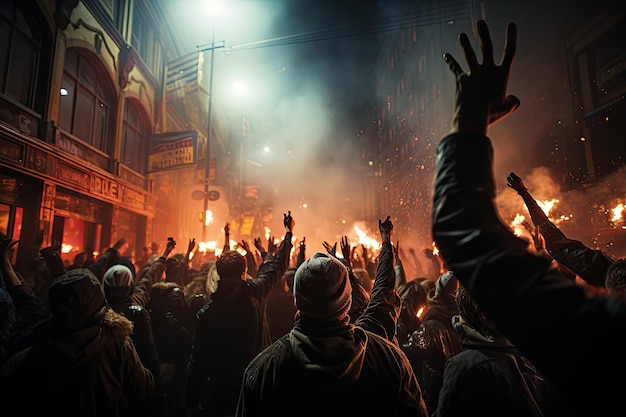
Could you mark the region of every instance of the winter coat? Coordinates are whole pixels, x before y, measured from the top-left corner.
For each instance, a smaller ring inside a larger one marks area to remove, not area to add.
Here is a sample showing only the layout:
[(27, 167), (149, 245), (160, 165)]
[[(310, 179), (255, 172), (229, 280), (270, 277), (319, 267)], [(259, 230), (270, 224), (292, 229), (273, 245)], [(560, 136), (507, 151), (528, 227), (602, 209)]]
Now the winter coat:
[[(211, 406), (213, 412), (224, 414), (234, 413), (244, 370), (250, 361), (260, 352), (272, 343), (266, 313), (266, 304), (271, 291), (287, 269), (291, 247), (291, 233), (287, 233), (274, 258), (261, 264), (254, 279), (243, 280), (237, 277), (220, 277), (218, 289), (211, 297), (210, 301), (197, 312), (192, 351), (188, 366), (187, 395), (187, 405), (192, 408), (201, 402), (205, 408)], [(201, 398), (200, 393), (205, 397)]]
[(546, 378), (550, 380), (575, 408), (579, 415), (611, 415), (616, 410), (623, 410), (622, 394), (626, 388), (626, 362), (621, 360), (626, 347), (623, 335), (626, 325), (626, 306), (621, 301), (604, 296), (589, 297), (584, 289), (577, 285), (551, 265), (551, 261), (527, 251), (527, 242), (519, 238), (501, 221), (494, 203), (496, 191), (493, 173), (493, 149), (490, 139), (479, 133), (464, 132), (448, 135), (438, 146), (432, 225), (434, 239), (444, 261), (496, 325), (539, 370)]
[(435, 285), (435, 290), (430, 293), (428, 298), (429, 308), (424, 317), (424, 321), (411, 335), (407, 343), (403, 344), (401, 348), (408, 358), (419, 382), (425, 403), (431, 415), (437, 407), (439, 392), (443, 383), (444, 366), (447, 360), (461, 351), (460, 341), (458, 335), (452, 326), (452, 317), (458, 313), (455, 299), (456, 287), (456, 282), (449, 284), (453, 273), (449, 271), (439, 277)]
[(142, 364), (131, 340), (132, 325), (129, 320), (109, 309), (101, 322), (72, 332), (58, 335), (51, 333), (48, 338), (12, 356), (0, 371), (0, 390), (3, 398), (2, 415), (6, 417), (15, 416), (36, 416), (49, 415), (107, 417), (130, 415), (140, 415), (153, 395), (154, 385), (153, 375)]
[(368, 308), (353, 324), (339, 319), (333, 328), (314, 328), (298, 319), (292, 331), (278, 340), (252, 360), (246, 371), (237, 410), (237, 416), (318, 416), (322, 415), (389, 416), (428, 416), (416, 378), (406, 357), (399, 348), (395, 336), (395, 324), (400, 310), (400, 299), (396, 290), (391, 243), (386, 242), (381, 249), (376, 278)]
[(556, 403), (554, 390), (530, 361), (515, 348), (508, 340), (501, 336), (485, 336), (470, 326), (462, 322), (455, 316), (453, 323), (461, 341), (462, 351), (449, 359), (446, 363), (435, 416), (440, 417), (466, 416), (468, 415), (522, 417), (541, 417), (545, 415), (553, 415), (548, 411)]

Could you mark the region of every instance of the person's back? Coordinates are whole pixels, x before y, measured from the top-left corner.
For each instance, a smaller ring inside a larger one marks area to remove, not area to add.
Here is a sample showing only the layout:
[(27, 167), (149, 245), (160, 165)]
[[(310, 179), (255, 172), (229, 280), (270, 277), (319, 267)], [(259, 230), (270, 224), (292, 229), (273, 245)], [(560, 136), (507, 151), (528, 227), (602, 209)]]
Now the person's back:
[(335, 415), (384, 416), (427, 416), (419, 385), (408, 361), (395, 342), (395, 322), (400, 306), (400, 299), (396, 291), (390, 235), (391, 223), (388, 218), (384, 224), (388, 229), (379, 258), (378, 269), (370, 301), (365, 312), (352, 325), (349, 315), (352, 293), (348, 271), (341, 261), (327, 253), (316, 252), (298, 268), (294, 281), (294, 294), (298, 311), (294, 328), (251, 361), (246, 370), (237, 409), (237, 416), (289, 416), (294, 414), (306, 416)]
[(151, 324), (150, 312), (143, 306), (133, 301), (133, 294), (135, 287), (133, 274), (131, 269), (124, 265), (116, 264), (107, 269), (103, 278), (103, 286), (105, 297), (110, 308), (130, 320), (133, 326), (133, 331), (131, 337), (142, 362), (153, 374), (158, 385), (160, 380), (159, 373), (159, 360)]
[(443, 382), (444, 367), (447, 360), (461, 351), (460, 341), (458, 335), (452, 326), (452, 317), (458, 313), (456, 302), (456, 294), (458, 282), (451, 271), (447, 271), (437, 279), (434, 290), (429, 297), (429, 307), (420, 326), (411, 335), (406, 343), (401, 346), (413, 368), (421, 388), (426, 406), (431, 414), (437, 407), (438, 396)]
[(270, 292), (287, 268), (291, 246), (291, 229), (293, 225), (291, 216), (285, 215), (286, 234), (275, 257), (261, 264), (255, 279), (247, 279), (247, 261), (244, 256), (233, 250), (223, 252), (216, 262), (217, 272), (220, 278), (218, 289), (196, 315), (196, 319), (193, 344), (188, 366), (187, 385), (187, 404), (192, 410), (200, 405), (214, 415), (232, 415), (235, 410), (242, 376), (246, 366), (258, 353), (270, 345), (271, 341), (266, 314), (266, 305)]
[(453, 356), (446, 362), (443, 378), (443, 385), (440, 390), (436, 412), (437, 417), (463, 416), (467, 415), (523, 417), (554, 415), (554, 408), (562, 405), (561, 400), (554, 389), (539, 372), (531, 361), (525, 356), (500, 332), (463, 287), (459, 287), (457, 301), (459, 314), (453, 317), (453, 325), (459, 336), (462, 348), (461, 352)]
[(169, 415), (183, 415), (186, 411), (186, 397), (185, 391), (187, 362), (191, 353), (194, 319), (186, 300), (183, 287), (179, 284), (172, 282), (157, 282), (152, 287), (151, 297), (148, 307), (150, 313), (151, 325), (159, 363), (159, 374), (165, 409), (169, 411)]
[(3, 396), (3, 416), (58, 414), (68, 416), (115, 416), (141, 412), (154, 394), (154, 377), (142, 364), (130, 339), (132, 324), (125, 318), (107, 307), (102, 288), (98, 280), (89, 270), (80, 268), (69, 271), (52, 282), (49, 294), (50, 308), (52, 313), (50, 334), (46, 339), (12, 356), (0, 371), (0, 390)]
[[(297, 309), (294, 302), (292, 284), (290, 287), (288, 283), (290, 280), (293, 284), (293, 276), (295, 273), (295, 268), (289, 268), (281, 278), (278, 284), (273, 289), (268, 299), (267, 306), (267, 314), (271, 339), (273, 342), (290, 331), (293, 326)], [(288, 280), (287, 278), (288, 274), (292, 277)]]

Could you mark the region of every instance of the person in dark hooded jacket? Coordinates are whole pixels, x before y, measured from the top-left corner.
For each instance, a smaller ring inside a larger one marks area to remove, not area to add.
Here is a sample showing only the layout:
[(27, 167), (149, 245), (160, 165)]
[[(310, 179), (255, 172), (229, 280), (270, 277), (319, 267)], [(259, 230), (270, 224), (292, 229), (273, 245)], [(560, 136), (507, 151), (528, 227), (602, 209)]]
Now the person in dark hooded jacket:
[(421, 388), (425, 403), (431, 415), (437, 407), (438, 396), (443, 383), (444, 366), (447, 360), (461, 351), (459, 337), (452, 325), (452, 319), (458, 312), (456, 301), (456, 293), (458, 285), (458, 281), (454, 276), (452, 271), (447, 271), (437, 279), (434, 290), (430, 293), (428, 298), (429, 308), (424, 316), (423, 321), (419, 326), (410, 336), (408, 341), (400, 347), (407, 356), (413, 368)]
[(532, 362), (515, 347), (512, 342), (502, 334), (466, 290), (461, 286), (456, 297), (459, 314), (453, 317), (453, 326), (459, 337), (462, 348), (461, 352), (450, 357), (445, 364), (442, 384), (438, 397), (438, 406), (433, 414), (437, 417), (472, 416), (542, 417), (563, 415), (562, 400), (548, 381), (541, 375)]
[(626, 304), (608, 295), (592, 296), (553, 265), (552, 261), (529, 251), (528, 242), (518, 237), (502, 221), (495, 206), (494, 147), (487, 133), (489, 126), (512, 113), (521, 104), (517, 98), (506, 94), (509, 71), (515, 54), (517, 30), (514, 24), (508, 24), (504, 56), (499, 66), (494, 62), (492, 42), (486, 22), (480, 20), (476, 26), (483, 56), (480, 64), (467, 34), (460, 34), (459, 39), (470, 70), (467, 74), (451, 54), (445, 54), (444, 59), (456, 78), (456, 100), (451, 132), (438, 144), (432, 220), (433, 237), (442, 258), (462, 284), (505, 336), (523, 352), (574, 408), (575, 415), (588, 416), (619, 415), (623, 407), (623, 395), (625, 388), (626, 362), (622, 360), (626, 345), (623, 335), (626, 328)]
[(284, 214), (285, 235), (275, 255), (261, 264), (254, 278), (247, 278), (247, 259), (237, 251), (225, 251), (217, 258), (216, 267), (220, 278), (217, 290), (196, 315), (192, 351), (189, 359), (187, 371), (187, 404), (190, 413), (196, 413), (202, 410), (212, 416), (232, 416), (235, 412), (242, 376), (247, 365), (256, 355), (272, 343), (266, 309), (270, 293), (288, 267), (293, 227), (295, 223), (290, 212)]
[(296, 322), (290, 333), (280, 338), (250, 362), (243, 378), (236, 416), (318, 416), (322, 415), (389, 416), (428, 416), (419, 386), (408, 361), (398, 346), (395, 337), (395, 327), (401, 301), (397, 293), (391, 242), (392, 224), (389, 217), (383, 222), (378, 220), (383, 243), (379, 256), (376, 276), (369, 304), (353, 325), (349, 316), (352, 294), (351, 283), (346, 265), (329, 253), (316, 252), (297, 269), (294, 279), (294, 296), (298, 310)]
[(37, 341), (34, 345), (11, 356), (0, 370), (0, 391), (3, 397), (2, 415), (8, 417), (54, 415), (72, 416), (113, 417), (133, 414), (142, 411), (152, 397), (154, 390), (154, 378), (148, 369), (144, 367), (131, 340), (132, 322), (108, 307), (101, 284), (94, 274), (87, 268), (77, 268), (69, 271), (54, 279), (49, 290), (49, 301), (51, 313), (49, 334), (42, 340)]

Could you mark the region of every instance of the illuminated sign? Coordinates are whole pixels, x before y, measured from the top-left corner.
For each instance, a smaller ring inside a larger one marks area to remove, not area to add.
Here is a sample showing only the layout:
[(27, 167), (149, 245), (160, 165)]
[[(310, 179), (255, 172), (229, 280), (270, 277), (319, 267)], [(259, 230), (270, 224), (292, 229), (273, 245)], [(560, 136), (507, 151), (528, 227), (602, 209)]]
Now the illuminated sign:
[(152, 136), (151, 141), (151, 148), (148, 157), (148, 171), (155, 171), (166, 170), (193, 166), (196, 162), (197, 131), (183, 132), (156, 135)]

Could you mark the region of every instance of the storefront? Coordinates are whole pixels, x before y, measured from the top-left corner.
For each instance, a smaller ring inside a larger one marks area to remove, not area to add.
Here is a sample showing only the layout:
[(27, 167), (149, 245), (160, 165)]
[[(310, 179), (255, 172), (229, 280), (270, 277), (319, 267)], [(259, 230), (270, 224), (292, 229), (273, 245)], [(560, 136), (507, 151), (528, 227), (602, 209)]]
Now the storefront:
[(59, 244), (64, 263), (71, 264), (77, 254), (83, 252), (97, 256), (121, 237), (126, 238), (128, 245), (123, 255), (128, 256), (138, 252), (146, 243), (149, 226), (153, 220), (156, 197), (142, 189), (98, 168), (84, 164), (43, 141), (15, 132), (0, 125), (0, 231), (21, 243), (17, 246), (14, 260), (18, 270), (28, 267), (30, 251), (37, 246), (37, 237), (41, 230), (44, 235), (41, 247)]

